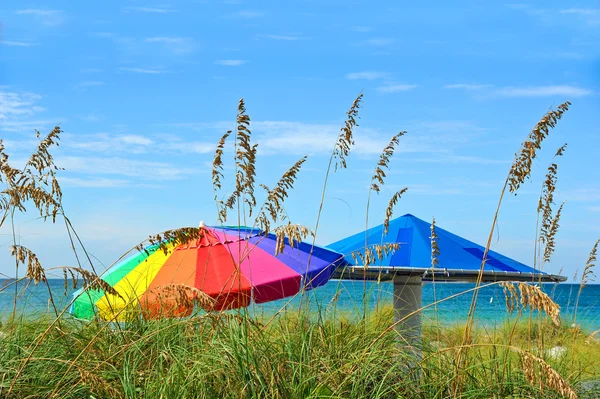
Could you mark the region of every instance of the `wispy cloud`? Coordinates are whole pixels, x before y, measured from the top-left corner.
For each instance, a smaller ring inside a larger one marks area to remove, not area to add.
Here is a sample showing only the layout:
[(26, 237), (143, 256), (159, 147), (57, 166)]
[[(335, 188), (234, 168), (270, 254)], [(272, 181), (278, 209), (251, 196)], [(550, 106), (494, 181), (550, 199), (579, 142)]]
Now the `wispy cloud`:
[(128, 180), (121, 179), (99, 178), (77, 178), (73, 177), (61, 176), (60, 179), (61, 186), (70, 187), (100, 188), (121, 187), (129, 187), (132, 183)]
[(350, 80), (370, 80), (383, 79), (389, 77), (389, 73), (384, 72), (364, 71), (362, 72), (358, 72), (350, 73), (346, 75), (346, 78)]
[(240, 66), (245, 64), (249, 61), (245, 60), (217, 60), (215, 63), (215, 64), (225, 66)]
[(360, 45), (364, 45), (374, 47), (383, 47), (388, 46), (394, 43), (394, 39), (388, 38), (373, 38), (365, 40), (359, 42), (358, 44)]
[(120, 71), (144, 74), (161, 74), (166, 73), (166, 71), (161, 69), (138, 68), (133, 67), (123, 67), (119, 68)]
[(177, 12), (178, 10), (173, 9), (169, 8), (159, 7), (145, 7), (141, 6), (143, 7), (127, 7), (126, 6), (125, 11), (135, 12), (152, 13), (160, 13), (160, 14)]
[(447, 89), (457, 89), (470, 91), (479, 90), (491, 87), (493, 85), (485, 84), (469, 84), (462, 83), (458, 84), (453, 84), (445, 85), (444, 88)]
[(411, 158), (410, 161), (412, 162), (435, 163), (445, 163), (477, 164), (481, 165), (498, 164), (504, 164), (509, 165), (511, 161), (508, 159), (491, 159), (486, 157), (470, 156), (451, 154), (439, 154), (434, 157), (420, 158)]
[(565, 190), (561, 192), (561, 196), (568, 201), (579, 201), (583, 202), (596, 201), (600, 201), (600, 188), (594, 187), (581, 187), (576, 189)]
[(560, 10), (561, 15), (562, 14), (567, 14), (586, 15), (595, 15), (600, 14), (600, 10), (598, 9), (588, 9), (576, 8), (572, 8), (570, 9), (566, 9)]
[(196, 46), (195, 42), (191, 38), (177, 37), (164, 37), (153, 37), (145, 39), (145, 42), (150, 43), (157, 43), (163, 45), (165, 49), (175, 54), (186, 54), (191, 52), (195, 50)]
[(103, 69), (95, 68), (85, 68), (80, 71), (83, 73), (101, 73), (105, 71)]
[(235, 16), (243, 18), (250, 19), (261, 17), (265, 15), (265, 12), (248, 10), (243, 10), (234, 14)]
[(28, 132), (32, 133), (34, 129), (38, 129), (43, 130), (52, 126), (62, 120), (45, 120), (39, 119), (39, 114), (47, 110), (38, 104), (43, 97), (38, 94), (26, 92), (12, 91), (5, 87), (0, 86), (0, 131), (9, 132)]
[(34, 9), (22, 9), (15, 12), (18, 15), (29, 15), (33, 17), (43, 26), (52, 27), (60, 25), (64, 22), (65, 18), (64, 12), (60, 10)]
[(404, 92), (412, 90), (418, 87), (418, 85), (410, 84), (388, 84), (379, 87), (376, 89), (380, 92), (385, 93), (393, 93)]
[(87, 122), (97, 122), (101, 120), (102, 118), (95, 114), (91, 113), (89, 113), (89, 114), (81, 116), (78, 118), (80, 119)]
[(136, 154), (157, 153), (164, 154), (165, 152), (180, 153), (191, 153), (204, 154), (213, 152), (215, 148), (214, 143), (206, 142), (196, 142), (182, 139), (180, 136), (169, 135), (167, 139), (163, 139), (156, 135), (151, 137), (143, 135), (126, 133), (121, 134), (113, 133), (102, 133), (82, 135), (80, 134), (76, 135), (63, 133), (64, 141), (62, 147), (71, 153), (84, 154)]
[(287, 35), (267, 34), (260, 34), (262, 35), (257, 35), (257, 38), (262, 38), (274, 40), (285, 41), (295, 41), (303, 39), (303, 37), (299, 35), (291, 34), (293, 35)]
[(586, 89), (580, 87), (567, 85), (559, 85), (555, 86), (543, 86), (521, 87), (505, 87), (497, 90), (492, 94), (502, 97), (538, 97), (559, 96), (580, 97), (588, 95), (592, 93), (592, 90)]
[(21, 47), (27, 47), (32, 46), (35, 44), (33, 42), (25, 41), (18, 41), (4, 40), (0, 40), (0, 45), (12, 46)]
[(82, 88), (88, 87), (99, 86), (104, 85), (105, 83), (101, 81), (84, 81), (77, 84), (77, 87)]
[(162, 180), (179, 179), (193, 173), (197, 173), (197, 170), (190, 168), (183, 168), (164, 162), (158, 162), (135, 160), (129, 158), (111, 157), (96, 157), (60, 156), (56, 156), (56, 164), (70, 172), (83, 173), (91, 175), (109, 175), (124, 176), (138, 178), (142, 180)]
[(13, 117), (26, 115), (30, 116), (46, 109), (35, 105), (41, 98), (41, 96), (37, 94), (24, 92), (12, 92), (6, 91), (0, 86), (0, 121), (9, 119)]
[(564, 9), (560, 11), (561, 14), (574, 16), (581, 20), (585, 21), (589, 25), (597, 26), (600, 25), (600, 9), (588, 8), (573, 8), (569, 9)]
[(366, 26), (356, 26), (352, 28), (353, 31), (357, 32), (366, 33), (364, 32), (369, 32), (372, 30), (368, 27)]
[(64, 139), (63, 146), (72, 153), (78, 151), (82, 151), (88, 153), (121, 153), (138, 154), (148, 152), (148, 150), (155, 142), (151, 138), (144, 136), (132, 134), (115, 134), (103, 133), (80, 135), (76, 135), (65, 133), (63, 135)]

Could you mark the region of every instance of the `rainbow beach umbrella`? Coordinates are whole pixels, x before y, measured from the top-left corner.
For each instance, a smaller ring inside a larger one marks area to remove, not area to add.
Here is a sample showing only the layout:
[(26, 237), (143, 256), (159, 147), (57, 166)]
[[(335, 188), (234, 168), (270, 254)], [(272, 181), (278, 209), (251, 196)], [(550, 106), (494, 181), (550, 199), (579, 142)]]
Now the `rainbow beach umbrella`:
[[(106, 320), (129, 320), (142, 314), (145, 318), (180, 317), (190, 315), (196, 303), (208, 310), (224, 310), (249, 306), (251, 302), (262, 303), (294, 295), (304, 289), (308, 290), (325, 284), (344, 259), (341, 254), (302, 242), (290, 242), (286, 238), (283, 250), (276, 255), (277, 240), (275, 234), (266, 234), (259, 230), (245, 227), (206, 227), (201, 224), (200, 238), (184, 244), (167, 246), (166, 253), (155, 245), (122, 260), (112, 267), (102, 278), (120, 294), (116, 295), (99, 290), (86, 289), (75, 292), (70, 312), (74, 317), (85, 319), (97, 317)], [(199, 296), (207, 300), (199, 301)], [(185, 300), (181, 300), (183, 291)]]

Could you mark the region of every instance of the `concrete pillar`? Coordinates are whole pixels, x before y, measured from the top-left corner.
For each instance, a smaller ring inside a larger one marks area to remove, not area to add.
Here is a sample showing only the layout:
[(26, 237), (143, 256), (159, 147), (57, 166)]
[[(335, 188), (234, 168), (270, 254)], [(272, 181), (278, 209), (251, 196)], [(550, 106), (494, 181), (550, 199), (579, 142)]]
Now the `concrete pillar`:
[(398, 343), (399, 347), (406, 348), (418, 358), (416, 359), (421, 359), (421, 347), (422, 343), (421, 326), (421, 312), (418, 312), (411, 316), (407, 317), (408, 315), (416, 311), (422, 307), (422, 276), (396, 276), (394, 279), (394, 322), (407, 318), (395, 326), (398, 333)]

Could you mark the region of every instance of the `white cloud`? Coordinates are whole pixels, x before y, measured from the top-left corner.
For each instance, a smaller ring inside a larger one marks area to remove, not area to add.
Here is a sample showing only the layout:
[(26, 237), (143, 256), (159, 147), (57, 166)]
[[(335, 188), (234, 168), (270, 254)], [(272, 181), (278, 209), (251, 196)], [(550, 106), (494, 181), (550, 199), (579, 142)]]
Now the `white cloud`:
[(216, 145), (212, 143), (200, 142), (196, 142), (182, 141), (176, 139), (164, 145), (166, 150), (177, 151), (187, 153), (192, 153), (203, 154), (212, 153), (215, 151)]
[[(261, 154), (270, 154), (291, 153), (302, 155), (307, 153), (325, 155), (330, 153), (340, 132), (340, 126), (336, 124), (317, 124), (283, 121), (254, 121), (252, 126)], [(439, 122), (421, 123), (409, 127), (409, 134), (401, 138), (397, 151), (404, 153), (441, 154), (446, 157), (451, 157), (450, 151), (481, 134), (481, 129), (468, 122), (460, 121), (437, 121)], [(355, 132), (355, 145), (350, 152), (367, 157), (379, 155), (390, 139), (390, 134), (362, 127), (358, 127)], [(452, 162), (465, 162), (474, 163), (474, 159), (456, 156), (452, 158)]]
[(92, 175), (111, 175), (124, 176), (138, 178), (142, 180), (160, 180), (179, 179), (193, 173), (198, 173), (197, 169), (187, 168), (180, 168), (165, 162), (158, 162), (134, 160), (126, 158), (112, 157), (98, 157), (60, 156), (56, 156), (55, 161), (57, 165), (64, 168), (69, 172), (82, 173)]
[(546, 86), (524, 87), (506, 87), (499, 89), (494, 92), (495, 95), (503, 97), (536, 97), (559, 96), (582, 97), (591, 94), (591, 90), (586, 89), (574, 86), (564, 85), (559, 85), (555, 86)]
[(356, 32), (360, 32), (364, 33), (365, 32), (369, 32), (372, 30), (368, 27), (364, 26), (356, 26), (351, 29)]
[(0, 131), (21, 132), (26, 131), (33, 132), (34, 129), (44, 129), (56, 123), (58, 121), (39, 120), (33, 119), (37, 114), (46, 110), (38, 104), (42, 97), (37, 94), (25, 92), (18, 92), (8, 91), (7, 88), (0, 86)]
[(565, 190), (561, 192), (561, 196), (568, 201), (579, 201), (583, 202), (596, 201), (600, 201), (600, 189), (595, 187), (583, 187), (569, 190)]
[(567, 14), (586, 15), (596, 15), (600, 13), (600, 9), (588, 9), (576, 8), (572, 8), (570, 9), (566, 9), (560, 10), (561, 15), (562, 14)]
[(362, 71), (364, 72), (360, 72), (350, 73), (346, 75), (346, 78), (350, 80), (371, 80), (387, 78), (389, 74), (384, 72)]
[(102, 118), (92, 113), (89, 113), (89, 114), (82, 116), (79, 117), (80, 119), (85, 121), (88, 122), (97, 122), (101, 120)]
[(166, 72), (166, 71), (159, 69), (140, 68), (122, 67), (118, 69), (126, 72), (130, 72), (142, 74), (162, 74)]
[(114, 154), (118, 153), (129, 154), (134, 154), (157, 153), (164, 154), (165, 152), (184, 153), (194, 153), (201, 154), (212, 153), (215, 149), (215, 143), (187, 141), (178, 136), (170, 135), (167, 138), (158, 136), (151, 137), (134, 134), (126, 134), (102, 133), (82, 135), (76, 135), (64, 133), (61, 147), (73, 152), (93, 154)]
[(125, 135), (120, 137), (120, 138), (124, 143), (129, 144), (133, 144), (137, 145), (148, 146), (154, 144), (154, 141), (146, 137), (141, 136), (137, 135)]
[(226, 66), (240, 66), (247, 63), (249, 61), (245, 60), (219, 60), (215, 62), (216, 64)]
[(246, 18), (249, 19), (261, 17), (265, 15), (265, 12), (247, 10), (243, 10), (236, 13), (235, 15), (242, 18)]
[(41, 96), (33, 93), (21, 93), (4, 91), (2, 87), (0, 87), (0, 120), (8, 119), (9, 117), (21, 115), (32, 115), (36, 112), (42, 111), (44, 109), (33, 105), (41, 99)]
[(87, 87), (100, 86), (105, 84), (104, 82), (100, 81), (83, 81), (78, 84), (77, 87)]
[(122, 134), (124, 135), (103, 133), (82, 135), (76, 135), (64, 133), (62, 147), (72, 151), (84, 151), (90, 153), (116, 153), (121, 152), (131, 154), (136, 154), (148, 152), (148, 148), (154, 144), (153, 140), (147, 137), (133, 134)]
[(191, 38), (177, 37), (152, 37), (144, 40), (148, 43), (157, 43), (162, 45), (169, 51), (175, 54), (186, 54), (191, 52), (195, 50), (196, 46), (195, 42)]
[(295, 41), (303, 39), (300, 35), (281, 35), (269, 34), (267, 35), (257, 35), (258, 38), (263, 38), (282, 41)]
[(119, 179), (97, 178), (76, 178), (72, 177), (60, 176), (60, 182), (61, 186), (68, 187), (81, 187), (96, 188), (119, 187), (126, 187), (130, 185), (130, 182), (127, 180)]
[(418, 87), (417, 85), (411, 84), (386, 84), (388, 85), (381, 86), (377, 88), (377, 90), (383, 93), (393, 93), (404, 92), (412, 90)]
[(453, 84), (445, 85), (444, 88), (447, 89), (458, 89), (470, 91), (477, 90), (479, 90), (491, 87), (493, 85), (485, 84), (466, 84), (462, 83), (460, 84)]
[(420, 158), (411, 158), (410, 161), (412, 162), (435, 163), (441, 163), (448, 164), (446, 163), (478, 164), (482, 165), (493, 164), (501, 164), (510, 165), (511, 160), (507, 159), (493, 159), (481, 157), (473, 156), (468, 156), (452, 154), (441, 154), (434, 157)]
[(101, 73), (105, 71), (103, 69), (95, 68), (85, 68), (80, 71), (83, 73)]
[(15, 13), (19, 15), (29, 15), (33, 17), (41, 24), (45, 26), (50, 27), (61, 25), (65, 19), (64, 12), (60, 10), (34, 9), (25, 9), (21, 10), (17, 10)]
[(564, 9), (560, 11), (561, 14), (570, 15), (574, 16), (583, 21), (589, 25), (596, 26), (600, 25), (600, 9), (594, 9), (586, 8), (588, 9), (580, 8), (572, 8), (570, 9)]
[(16, 41), (4, 40), (0, 40), (0, 44), (3, 45), (21, 47), (27, 47), (35, 45), (33, 44), (35, 43), (23, 41)]
[(375, 47), (383, 47), (388, 46), (394, 43), (394, 40), (389, 38), (373, 38), (371, 39), (370, 39), (359, 42), (359, 44), (364, 45)]
[(126, 7), (125, 10), (128, 11), (138, 12), (151, 13), (171, 13), (179, 11), (177, 10), (168, 8), (152, 7)]

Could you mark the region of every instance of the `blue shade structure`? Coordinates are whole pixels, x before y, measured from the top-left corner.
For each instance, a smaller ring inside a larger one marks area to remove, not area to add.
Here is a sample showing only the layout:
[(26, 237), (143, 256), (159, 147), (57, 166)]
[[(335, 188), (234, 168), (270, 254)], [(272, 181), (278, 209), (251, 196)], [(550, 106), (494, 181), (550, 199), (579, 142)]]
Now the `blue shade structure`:
[[(436, 225), (437, 243), (439, 248), (438, 263), (435, 268), (431, 268), (431, 224), (410, 214), (406, 214), (390, 221), (387, 234), (383, 235), (384, 226), (380, 225), (331, 244), (327, 247), (344, 255), (345, 263), (336, 271), (335, 278), (348, 279), (367, 279), (390, 280), (397, 276), (421, 276), (424, 280), (447, 281), (473, 281), (477, 279), (482, 261), (484, 247), (441, 228)], [(566, 277), (544, 273), (522, 263), (490, 250), (484, 268), (483, 281), (520, 281), (553, 282), (565, 281)], [(363, 252), (366, 246), (398, 242), (400, 248), (365, 268), (357, 264), (351, 256), (352, 252)]]

